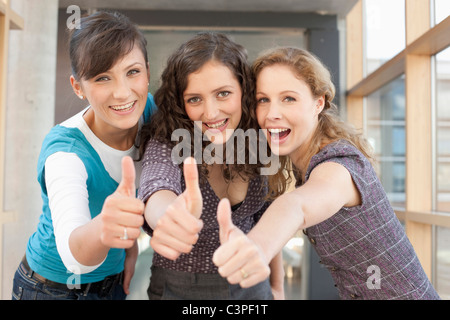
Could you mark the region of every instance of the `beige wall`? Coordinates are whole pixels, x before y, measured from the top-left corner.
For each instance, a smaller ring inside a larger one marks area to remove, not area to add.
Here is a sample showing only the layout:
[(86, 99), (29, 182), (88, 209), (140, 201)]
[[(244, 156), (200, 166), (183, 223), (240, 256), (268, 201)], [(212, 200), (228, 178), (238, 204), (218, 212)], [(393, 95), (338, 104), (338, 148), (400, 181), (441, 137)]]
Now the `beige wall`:
[(5, 150), (5, 158), (1, 160), (4, 166), (4, 200), (2, 211), (11, 212), (10, 221), (0, 225), (3, 244), (0, 248), (0, 258), (2, 266), (0, 278), (0, 299), (11, 299), (12, 280), (16, 269), (24, 253), (29, 236), (35, 231), (42, 204), (39, 187), (36, 178), (36, 168), (38, 156), (43, 139), (54, 123), (55, 78), (56, 70), (56, 40), (58, 0), (13, 0), (10, 7), (24, 19), (24, 30), (10, 30), (9, 39), (6, 105)]

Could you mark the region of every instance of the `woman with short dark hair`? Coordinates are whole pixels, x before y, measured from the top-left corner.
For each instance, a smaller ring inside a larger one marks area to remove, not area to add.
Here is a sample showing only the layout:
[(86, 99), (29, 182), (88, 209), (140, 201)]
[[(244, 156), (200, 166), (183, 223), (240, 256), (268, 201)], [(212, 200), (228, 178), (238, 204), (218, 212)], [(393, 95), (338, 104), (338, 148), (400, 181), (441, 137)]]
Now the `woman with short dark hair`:
[(139, 235), (143, 220), (144, 204), (136, 198), (135, 176), (139, 177), (140, 163), (132, 159), (138, 159), (138, 132), (144, 121), (148, 120), (155, 106), (152, 97), (148, 92), (149, 70), (145, 38), (135, 25), (119, 13), (98, 12), (81, 19), (80, 29), (72, 29), (70, 36), (70, 53), (72, 72), (70, 79), (74, 92), (80, 99), (88, 101), (90, 105), (74, 116), (51, 129), (43, 143), (38, 163), (38, 180), (40, 184), (43, 202), (42, 212), (36, 232), (30, 237), (24, 257), (15, 274), (12, 296), (14, 300), (62, 300), (125, 299), (133, 273), (138, 253), (136, 239)]

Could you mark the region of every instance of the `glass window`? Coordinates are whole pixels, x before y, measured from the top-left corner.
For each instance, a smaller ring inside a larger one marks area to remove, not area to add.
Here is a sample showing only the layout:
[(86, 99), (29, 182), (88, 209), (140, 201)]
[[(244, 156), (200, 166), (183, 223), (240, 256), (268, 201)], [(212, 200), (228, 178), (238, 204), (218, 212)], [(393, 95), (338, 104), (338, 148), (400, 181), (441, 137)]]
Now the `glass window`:
[(434, 0), (435, 2), (435, 23), (437, 24), (439, 23), (450, 15), (450, 1), (446, 0)]
[(376, 170), (391, 202), (394, 207), (405, 208), (405, 176), (406, 172), (405, 161), (405, 148), (406, 144), (405, 135), (405, 84), (404, 75), (381, 88), (367, 97), (367, 136), (374, 149), (377, 160)]
[(448, 103), (450, 100), (450, 48), (449, 48), (436, 55), (436, 143), (436, 165), (437, 179), (436, 183), (437, 189), (436, 209), (439, 211), (450, 212), (450, 109)]
[(385, 62), (391, 59), (405, 48), (405, 0), (365, 0), (364, 5), (365, 49), (365, 75), (369, 74), (379, 67)]
[(449, 275), (450, 265), (450, 228), (438, 227), (436, 229), (436, 236), (437, 240), (436, 249), (436, 289), (438, 293), (443, 300), (450, 300), (450, 279)]
[[(436, 55), (436, 154), (435, 158), (436, 164), (436, 209), (437, 211), (450, 213), (450, 109), (448, 103), (450, 100), (450, 48), (447, 49)], [(450, 279), (448, 270), (450, 270), (450, 228), (436, 227), (436, 289), (442, 299), (450, 299)]]

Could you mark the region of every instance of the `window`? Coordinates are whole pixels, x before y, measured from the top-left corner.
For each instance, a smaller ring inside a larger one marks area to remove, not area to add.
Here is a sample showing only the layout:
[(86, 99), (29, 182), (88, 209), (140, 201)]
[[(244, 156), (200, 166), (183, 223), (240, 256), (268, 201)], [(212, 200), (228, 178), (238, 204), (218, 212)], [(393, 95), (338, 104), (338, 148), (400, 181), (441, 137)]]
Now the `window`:
[(347, 54), (351, 59), (347, 59), (347, 119), (361, 129), (374, 145), (379, 164), (377, 171), (399, 218), (404, 223), (408, 237), (412, 244), (425, 271), (443, 299), (450, 299), (449, 263), (450, 249), (450, 131), (450, 52), (450, 36), (450, 0), (438, 0), (411, 1), (406, 0), (359, 0), (347, 18), (347, 31)]
[[(436, 121), (436, 158), (436, 197), (435, 202), (437, 211), (450, 213), (450, 109), (448, 103), (450, 100), (450, 47), (436, 55)], [(450, 268), (450, 228), (437, 227), (435, 236), (436, 246), (436, 265), (435, 269), (436, 279), (436, 288), (442, 299), (450, 299), (450, 279), (448, 275)]]
[(450, 48), (449, 48), (436, 55), (436, 141), (436, 167), (437, 179), (436, 184), (437, 188), (436, 197), (436, 210), (441, 211), (450, 212), (450, 109), (448, 103), (450, 100)]
[(446, 0), (434, 0), (435, 2), (435, 24), (439, 24), (441, 22), (450, 15), (450, 1)]
[(388, 84), (371, 94), (367, 98), (367, 136), (373, 147), (378, 161), (376, 170), (391, 202), (394, 207), (405, 207), (405, 82), (403, 76)]
[(450, 265), (450, 228), (438, 227), (436, 229), (436, 272), (435, 270), (436, 278), (436, 289), (441, 298), (446, 300), (450, 300), (450, 279), (449, 275)]
[(364, 22), (365, 32), (365, 74), (369, 74), (405, 48), (405, 0), (366, 0), (364, 3), (365, 24)]

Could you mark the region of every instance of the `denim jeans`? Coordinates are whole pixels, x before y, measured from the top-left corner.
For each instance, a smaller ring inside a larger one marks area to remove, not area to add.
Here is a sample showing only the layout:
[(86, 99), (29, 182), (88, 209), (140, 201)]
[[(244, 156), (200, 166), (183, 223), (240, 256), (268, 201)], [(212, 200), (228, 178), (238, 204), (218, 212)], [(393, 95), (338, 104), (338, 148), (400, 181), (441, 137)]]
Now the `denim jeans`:
[(151, 276), (150, 285), (147, 292), (150, 300), (245, 300), (273, 300), (272, 290), (268, 279), (252, 287), (244, 289), (239, 286), (239, 284), (233, 285), (229, 284), (220, 274), (203, 274), (183, 272), (151, 266)]
[(87, 293), (77, 290), (71, 290), (68, 288), (63, 290), (54, 288), (48, 285), (26, 275), (21, 267), (19, 267), (16, 272), (14, 277), (12, 293), (12, 300), (125, 300), (126, 295), (121, 284), (116, 285), (110, 293), (101, 297), (96, 293)]

